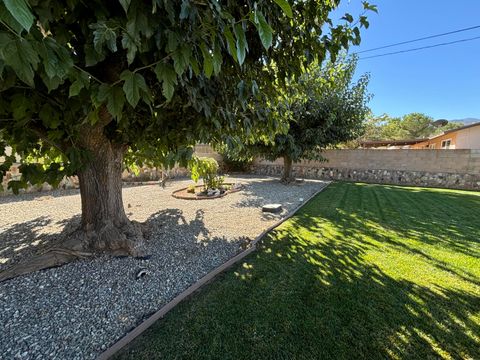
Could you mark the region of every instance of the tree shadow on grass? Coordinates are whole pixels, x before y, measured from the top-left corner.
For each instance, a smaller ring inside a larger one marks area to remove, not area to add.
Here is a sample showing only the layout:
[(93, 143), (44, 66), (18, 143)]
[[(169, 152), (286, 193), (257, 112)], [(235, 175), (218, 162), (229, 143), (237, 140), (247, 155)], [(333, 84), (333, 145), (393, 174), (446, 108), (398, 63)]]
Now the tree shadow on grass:
[(198, 297), (184, 303), (149, 330), (136, 342), (118, 357), (125, 358), (160, 359), (186, 358), (209, 359), (315, 359), (330, 358), (334, 359), (435, 358), (478, 358), (480, 354), (480, 323), (472, 318), (480, 309), (480, 295), (441, 287), (433, 289), (418, 285), (411, 281), (395, 279), (363, 260), (367, 248), (362, 243), (330, 241), (315, 243), (302, 239), (295, 230), (279, 230), (264, 239), (258, 253), (247, 258), (244, 263), (201, 292)]
[[(328, 189), (293, 218), (263, 239), (259, 245), (259, 250), (198, 294), (175, 309), (163, 320), (158, 322), (118, 357), (127, 359), (169, 359), (176, 358), (223, 359), (380, 359), (480, 358), (480, 289), (478, 276), (464, 272), (398, 239), (400, 231), (413, 237), (419, 232), (427, 235), (431, 243), (466, 256), (465, 247), (452, 245), (448, 240), (438, 236), (438, 225), (424, 222), (405, 210), (402, 223), (393, 218), (388, 222), (390, 214), (397, 212), (387, 206), (374, 210), (365, 197), (376, 195), (351, 191), (356, 185), (337, 186)], [(403, 276), (402, 262), (390, 264), (400, 269), (396, 276), (387, 273), (368, 257), (372, 251), (386, 254), (391, 250), (404, 253), (406, 261), (417, 256), (438, 270), (449, 271), (450, 275), (443, 274), (441, 280), (427, 285)], [(462, 240), (465, 246), (478, 243), (474, 235), (478, 229), (474, 222)], [(455, 203), (457, 227), (462, 225), (461, 213), (466, 209)], [(451, 232), (458, 232), (453, 219), (450, 225)], [(403, 211), (403, 205), (398, 201), (398, 211)], [(470, 197), (462, 197), (463, 201), (471, 201)], [(412, 220), (413, 229), (407, 225)]]
[[(283, 300), (285, 312), (288, 308), (306, 309), (287, 322), (300, 327), (297, 331), (307, 334), (312, 331), (322, 336), (321, 345), (315, 344), (315, 348), (333, 357), (342, 358), (362, 357), (367, 358), (417, 358), (421, 359), (438, 357), (475, 358), (480, 357), (480, 320), (477, 315), (480, 310), (480, 298), (477, 281), (477, 291), (468, 292), (440, 286), (426, 287), (401, 278), (396, 279), (383, 272), (379, 267), (363, 260), (371, 245), (358, 241), (349, 242), (338, 239), (310, 243), (301, 239), (296, 231), (282, 230), (266, 239), (260, 257), (281, 257), (284, 275), (292, 280), (284, 282), (279, 286), (285, 290), (287, 303)], [(279, 248), (274, 236), (286, 241), (297, 239), (287, 250), (283, 245)], [(297, 226), (306, 226), (303, 221)], [(471, 318), (476, 314), (477, 320)]]

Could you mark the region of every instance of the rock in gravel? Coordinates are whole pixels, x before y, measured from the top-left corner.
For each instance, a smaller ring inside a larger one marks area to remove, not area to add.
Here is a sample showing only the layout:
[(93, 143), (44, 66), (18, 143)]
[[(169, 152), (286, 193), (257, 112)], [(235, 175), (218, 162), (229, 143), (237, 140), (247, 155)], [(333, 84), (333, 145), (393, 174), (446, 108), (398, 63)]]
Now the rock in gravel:
[[(307, 198), (326, 184), (320, 181), (306, 181), (300, 186), (294, 185), (286, 187), (275, 178), (236, 177), (227, 181), (242, 184), (242, 190), (214, 200), (183, 200), (172, 197), (172, 191), (193, 183), (189, 180), (167, 182), (165, 188), (155, 185), (123, 188), (124, 206), (132, 205), (129, 209), (130, 219), (146, 223), (151, 230), (147, 243), (149, 259), (121, 258), (102, 256), (94, 259), (78, 261), (60, 267), (37, 272), (0, 283), (0, 359), (93, 359), (150, 315), (209, 272), (237, 254), (264, 230), (301, 204), (299, 198)], [(20, 261), (24, 261), (54, 245), (71, 231), (80, 221), (81, 202), (78, 190), (61, 190), (52, 192), (40, 201), (36, 201), (40, 196), (34, 193), (0, 197), (0, 270)], [(271, 217), (256, 210), (266, 203), (281, 203), (283, 209), (279, 216)], [(137, 280), (140, 270), (146, 273)]]
[(264, 212), (275, 213), (280, 213), (282, 210), (282, 205), (280, 204), (267, 204), (262, 207), (262, 211)]

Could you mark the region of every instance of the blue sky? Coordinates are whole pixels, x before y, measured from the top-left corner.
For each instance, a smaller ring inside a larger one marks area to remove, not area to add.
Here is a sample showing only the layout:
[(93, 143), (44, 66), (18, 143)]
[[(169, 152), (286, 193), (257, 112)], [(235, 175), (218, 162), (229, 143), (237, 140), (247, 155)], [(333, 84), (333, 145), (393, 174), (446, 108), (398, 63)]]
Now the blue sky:
[[(385, 113), (396, 117), (411, 112), (422, 112), (435, 118), (458, 119), (470, 117), (480, 118), (480, 38), (473, 41), (401, 54), (370, 59), (360, 60), (356, 70), (358, 74), (368, 72), (372, 75), (369, 88), (374, 97), (370, 104), (372, 111), (378, 115)], [(379, 14), (369, 13), (370, 28), (362, 31), (362, 44), (358, 47), (351, 47), (350, 53), (417, 38), (474, 26), (480, 25), (480, 0), (369, 0), (378, 6)], [(368, 53), (365, 56), (430, 45), (478, 36), (480, 36), (480, 28), (474, 30)], [(358, 15), (361, 9), (361, 0), (344, 0), (339, 9), (342, 13), (349, 12), (353, 15)]]

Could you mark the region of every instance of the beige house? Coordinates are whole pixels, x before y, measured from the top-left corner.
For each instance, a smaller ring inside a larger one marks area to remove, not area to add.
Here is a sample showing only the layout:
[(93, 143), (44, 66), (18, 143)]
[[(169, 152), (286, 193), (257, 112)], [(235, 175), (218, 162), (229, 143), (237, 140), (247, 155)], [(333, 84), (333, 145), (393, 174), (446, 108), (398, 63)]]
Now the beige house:
[(439, 135), (426, 139), (398, 140), (366, 141), (360, 143), (360, 148), (391, 149), (480, 149), (480, 122), (477, 123), (466, 125), (456, 129), (446, 131)]
[(480, 123), (473, 123), (475, 124), (466, 125), (462, 127), (444, 132), (444, 133), (415, 144), (409, 148), (416, 149), (480, 149)]

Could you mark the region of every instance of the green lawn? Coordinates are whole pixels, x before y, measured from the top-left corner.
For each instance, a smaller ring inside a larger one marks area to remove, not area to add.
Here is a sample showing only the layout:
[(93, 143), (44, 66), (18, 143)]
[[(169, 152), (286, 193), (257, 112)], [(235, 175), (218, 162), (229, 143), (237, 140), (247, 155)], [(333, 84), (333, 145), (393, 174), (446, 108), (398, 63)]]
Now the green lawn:
[(123, 359), (320, 359), (448, 358), (480, 359), (480, 193), (459, 191), (346, 183), (334, 183), (310, 202), (295, 216), (264, 238), (258, 251), (173, 310), (118, 356)]

